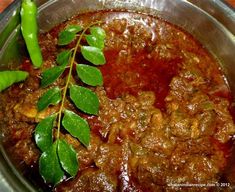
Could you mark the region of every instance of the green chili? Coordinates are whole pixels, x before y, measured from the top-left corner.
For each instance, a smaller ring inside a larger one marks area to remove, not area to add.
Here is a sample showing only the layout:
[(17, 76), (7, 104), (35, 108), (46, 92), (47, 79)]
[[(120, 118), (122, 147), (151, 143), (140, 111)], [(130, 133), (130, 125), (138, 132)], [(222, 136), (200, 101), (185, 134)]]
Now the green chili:
[(0, 74), (0, 91), (1, 91), (9, 87), (13, 84), (24, 80), (28, 77), (28, 73), (24, 71), (1, 71)]
[(21, 29), (24, 39), (26, 43), (27, 49), (28, 51), (33, 64), (36, 68), (39, 68), (42, 64), (43, 60), (40, 47), (38, 41), (38, 37), (37, 14), (37, 7), (34, 1), (35, 0), (24, 0), (22, 1), (21, 10)]

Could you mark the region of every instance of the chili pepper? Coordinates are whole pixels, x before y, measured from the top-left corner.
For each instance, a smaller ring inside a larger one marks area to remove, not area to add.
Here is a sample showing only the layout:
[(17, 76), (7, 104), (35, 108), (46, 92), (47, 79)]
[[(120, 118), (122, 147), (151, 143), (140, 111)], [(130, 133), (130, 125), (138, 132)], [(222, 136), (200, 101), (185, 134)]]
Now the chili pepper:
[(23, 36), (24, 40), (25, 40), (27, 48), (28, 51), (33, 64), (36, 68), (38, 68), (42, 65), (43, 61), (43, 60), (40, 47), (38, 41), (38, 35), (37, 14), (37, 7), (35, 2), (33, 1), (35, 0), (23, 0), (22, 2), (21, 9), (21, 13), (20, 11), (21, 17), (21, 29)]
[(0, 74), (0, 91), (1, 91), (9, 87), (13, 84), (24, 80), (28, 77), (28, 73), (24, 71), (1, 71)]

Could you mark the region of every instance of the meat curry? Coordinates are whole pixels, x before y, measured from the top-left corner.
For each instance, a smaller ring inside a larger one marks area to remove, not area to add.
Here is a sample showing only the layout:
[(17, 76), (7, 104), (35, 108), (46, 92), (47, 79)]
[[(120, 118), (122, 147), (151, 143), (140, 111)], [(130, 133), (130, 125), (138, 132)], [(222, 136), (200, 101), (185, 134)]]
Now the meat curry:
[[(4, 146), (15, 165), (33, 184), (45, 190), (51, 190), (56, 192), (69, 191), (126, 191), (140, 192), (151, 191), (216, 191), (231, 151), (231, 138), (235, 132), (235, 126), (230, 112), (232, 100), (231, 92), (216, 59), (192, 36), (183, 30), (161, 19), (148, 15), (138, 13), (111, 11), (88, 13), (79, 15), (63, 23), (44, 34), (40, 34), (39, 42), (42, 50), (44, 61), (44, 68), (52, 67), (60, 49), (57, 45), (57, 39), (59, 31), (69, 24), (77, 24), (85, 26), (94, 21), (103, 21), (100, 25), (106, 33), (104, 52), (106, 59), (106, 64), (99, 67), (103, 75), (105, 85), (92, 88), (98, 96), (100, 104), (98, 116), (83, 115), (89, 123), (91, 130), (91, 142), (87, 149), (76, 139), (62, 130), (62, 137), (73, 146), (78, 154), (80, 168), (75, 178), (65, 180), (54, 187), (49, 184), (45, 184), (38, 172), (38, 160), (40, 152), (32, 138), (38, 118), (42, 119), (46, 116), (58, 110), (53, 106), (39, 113), (37, 112), (36, 103), (45, 90), (40, 87), (40, 78), (41, 70), (33, 69), (29, 59), (25, 58), (19, 69), (29, 72), (30, 76), (25, 82), (16, 84), (1, 94), (0, 99), (0, 121), (2, 128)], [(64, 82), (63, 76), (53, 84), (61, 87)], [(76, 113), (80, 113), (68, 102), (70, 109)], [(84, 58), (77, 58), (82, 62)]]

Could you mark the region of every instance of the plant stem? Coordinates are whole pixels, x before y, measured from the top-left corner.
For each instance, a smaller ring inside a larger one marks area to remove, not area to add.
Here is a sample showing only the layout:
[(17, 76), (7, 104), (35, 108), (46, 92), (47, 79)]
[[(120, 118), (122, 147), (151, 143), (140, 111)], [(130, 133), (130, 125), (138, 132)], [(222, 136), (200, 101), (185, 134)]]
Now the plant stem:
[(70, 49), (73, 51), (72, 57), (70, 59), (69, 72), (67, 77), (66, 84), (63, 90), (63, 95), (60, 107), (58, 114), (57, 129), (57, 134), (56, 138), (59, 139), (60, 135), (61, 122), (63, 110), (64, 110), (64, 105), (68, 88), (70, 83), (70, 80), (72, 75), (73, 67), (74, 62), (75, 64), (75, 59), (78, 48), (81, 47), (80, 43), (86, 31), (92, 26), (101, 22), (96, 22), (89, 25), (82, 31), (81, 35), (80, 35), (75, 47), (75, 48)]

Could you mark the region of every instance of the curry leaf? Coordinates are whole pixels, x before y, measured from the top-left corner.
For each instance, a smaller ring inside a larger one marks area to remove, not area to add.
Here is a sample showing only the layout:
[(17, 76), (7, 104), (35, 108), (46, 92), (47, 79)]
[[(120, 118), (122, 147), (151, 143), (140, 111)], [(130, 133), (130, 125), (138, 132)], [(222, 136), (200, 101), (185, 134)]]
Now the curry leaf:
[(70, 32), (73, 33), (77, 33), (81, 31), (82, 31), (82, 27), (78, 25), (71, 25), (67, 27), (66, 28), (65, 30)]
[(25, 80), (28, 76), (28, 73), (24, 71), (1, 71), (0, 74), (0, 91), (1, 91), (9, 87), (15, 83)]
[(59, 33), (58, 45), (67, 45), (73, 41), (76, 37), (76, 34), (72, 32), (65, 30)]
[(80, 79), (85, 83), (92, 86), (99, 86), (97, 85), (101, 86), (103, 83), (102, 72), (101, 74), (100, 70), (95, 67), (94, 67), (87, 65), (81, 64), (80, 64), (76, 65), (76, 67), (77, 73)]
[(56, 117), (57, 116), (54, 115), (47, 117), (40, 122), (37, 126), (35, 130), (35, 135), (34, 135), (37, 146), (39, 147), (41, 151), (45, 151), (52, 145), (53, 141), (52, 133), (53, 125), (54, 122)]
[(90, 46), (82, 46), (81, 48), (81, 52), (84, 58), (90, 62), (95, 65), (102, 65), (106, 63), (106, 61), (103, 53), (102, 50), (96, 47)]
[(99, 105), (99, 101), (97, 95), (89, 89), (87, 89), (87, 88), (75, 85), (72, 85), (70, 88), (70, 97), (78, 109), (79, 109), (86, 113), (96, 115), (98, 114)]
[(76, 152), (73, 148), (71, 144), (70, 146), (65, 140), (58, 140), (58, 154), (60, 163), (63, 169), (73, 177), (75, 177), (78, 171), (79, 166)]
[(65, 68), (65, 66), (55, 66), (57, 67), (50, 68), (44, 71), (42, 74), (41, 86), (44, 88), (55, 82), (57, 78), (59, 78), (62, 73), (64, 72)]
[(100, 49), (103, 49), (104, 47), (104, 41), (102, 39), (98, 38), (95, 36), (91, 35), (87, 35), (86, 38), (87, 43), (91, 46), (96, 47)]
[[(77, 114), (71, 111), (67, 110), (68, 105), (65, 102), (69, 100), (67, 92), (69, 87), (69, 95), (71, 100), (78, 109), (88, 114), (97, 115), (99, 108), (99, 101), (98, 96), (94, 92), (87, 88), (75, 85), (74, 76), (74, 63), (76, 63), (76, 54), (80, 52), (86, 60), (95, 65), (102, 65), (106, 62), (103, 51), (106, 33), (101, 27), (94, 27), (95, 23), (91, 24), (83, 30), (81, 26), (75, 25), (67, 26), (64, 30), (59, 33), (58, 41), (58, 45), (67, 45), (74, 41), (78, 35), (81, 35), (77, 39), (76, 46), (68, 50), (64, 50), (57, 55), (56, 61), (58, 66), (47, 69), (42, 74), (41, 86), (44, 88), (52, 84), (62, 75), (66, 68), (68, 68), (68, 73), (64, 73), (65, 86), (61, 89), (57, 86), (46, 91), (39, 100), (37, 104), (39, 111), (43, 110), (50, 105), (56, 105), (61, 102), (57, 114), (47, 117), (38, 124), (35, 131), (35, 136), (36, 144), (43, 152), (39, 160), (39, 166), (40, 174), (47, 183), (57, 184), (63, 180), (66, 173), (74, 177), (76, 176), (79, 166), (77, 155), (73, 147), (64, 140), (60, 139), (60, 126), (62, 125), (64, 129), (70, 133), (74, 137), (78, 139), (84, 146), (88, 147), (90, 142), (90, 128), (88, 122)], [(77, 64), (76, 67), (77, 74), (83, 83), (92, 86), (103, 85), (103, 79), (101, 71), (99, 69), (89, 65)], [(58, 115), (58, 121), (56, 122), (57, 132), (54, 144), (53, 141), (53, 127)], [(85, 37), (88, 46), (83, 46)]]
[(71, 51), (70, 50), (66, 50), (61, 52), (57, 55), (56, 61), (58, 65), (65, 66), (69, 63), (69, 60), (71, 55)]
[(104, 40), (106, 36), (105, 32), (102, 28), (95, 26), (93, 27), (91, 27), (90, 30), (91, 34), (97, 38), (102, 39)]
[(62, 99), (61, 96), (61, 91), (59, 87), (55, 87), (49, 90), (45, 93), (42, 96), (39, 100), (37, 104), (38, 110), (41, 111), (43, 110), (50, 105), (54, 105), (58, 104), (61, 100)]
[(57, 142), (56, 142), (51, 146), (44, 152), (42, 154), (39, 160), (39, 170), (41, 175), (46, 182), (51, 183), (55, 185), (62, 181), (64, 176), (64, 172), (61, 167), (57, 153)]
[(67, 131), (73, 136), (79, 139), (80, 142), (86, 146), (88, 146), (90, 141), (90, 129), (88, 124), (86, 120), (82, 118), (78, 115), (71, 111), (67, 110), (65, 110), (64, 115), (62, 122), (62, 124)]

